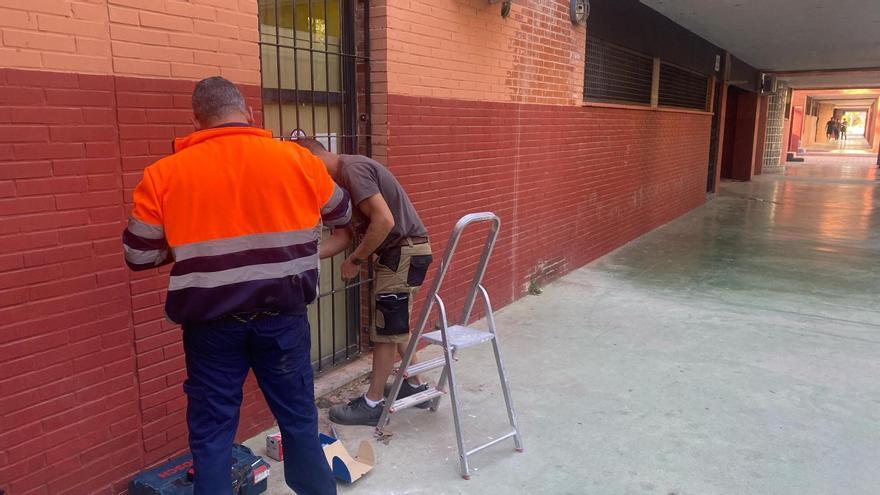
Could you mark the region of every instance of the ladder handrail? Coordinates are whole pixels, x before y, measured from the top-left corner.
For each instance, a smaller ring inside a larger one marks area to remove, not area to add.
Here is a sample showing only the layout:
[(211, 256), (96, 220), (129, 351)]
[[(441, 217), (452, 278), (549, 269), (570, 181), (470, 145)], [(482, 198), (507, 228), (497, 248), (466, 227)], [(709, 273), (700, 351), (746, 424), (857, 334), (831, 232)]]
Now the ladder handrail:
[(501, 220), (497, 215), (491, 212), (482, 212), (464, 215), (456, 224), (453, 229), (442, 259), (439, 270), (435, 277), (425, 305), (424, 304), (422, 318), (417, 321), (426, 322), (426, 317), (429, 313), (433, 304), (432, 296), (439, 293), (443, 281), (454, 256), (456, 249), (462, 234), (469, 225), (480, 222), (488, 222), (492, 223), (480, 260), (471, 283), (471, 287), (466, 298), (460, 320), (460, 325), (466, 325), (474, 304), (477, 295), (478, 287), (481, 283), (486, 271), (490, 257), (497, 239), (501, 225)]

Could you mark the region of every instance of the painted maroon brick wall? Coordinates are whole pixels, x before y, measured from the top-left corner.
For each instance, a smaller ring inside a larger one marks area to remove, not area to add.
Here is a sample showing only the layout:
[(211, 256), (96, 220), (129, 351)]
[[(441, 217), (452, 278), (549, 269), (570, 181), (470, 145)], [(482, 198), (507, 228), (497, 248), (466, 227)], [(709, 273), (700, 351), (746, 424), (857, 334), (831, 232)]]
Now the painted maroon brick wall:
[(123, 264), (119, 237), (122, 226), (121, 182), (113, 78), (98, 76), (5, 70), (0, 71), (0, 260), (0, 434), (0, 486), (15, 494), (46, 493), (109, 493), (111, 486), (142, 465), (127, 272)]
[[(498, 308), (525, 294), (532, 279), (541, 285), (598, 257), (704, 203), (711, 118), (709, 114), (594, 107), (568, 107), (528, 104), (473, 102), (391, 95), (389, 99), (389, 127), (388, 164), (412, 197), (431, 234), (434, 251), (441, 254), (454, 223), (465, 213), (490, 210), (502, 218), (502, 233), (484, 283)], [(476, 231), (460, 245), (457, 259), (448, 278), (444, 295), (451, 317), (457, 318), (486, 231)]]
[[(168, 275), (156, 272), (132, 274), (124, 265), (120, 238), (133, 190), (144, 166), (171, 151), (171, 138), (192, 132), (188, 101), (193, 82), (0, 69), (0, 337), (0, 488), (10, 494), (122, 494), (132, 474), (187, 447), (182, 386), (184, 375), (179, 329), (163, 321), (162, 305)], [(272, 418), (252, 380), (247, 385), (239, 437), (247, 437), (272, 424)], [(260, 109), (259, 88), (244, 87), (250, 103)]]

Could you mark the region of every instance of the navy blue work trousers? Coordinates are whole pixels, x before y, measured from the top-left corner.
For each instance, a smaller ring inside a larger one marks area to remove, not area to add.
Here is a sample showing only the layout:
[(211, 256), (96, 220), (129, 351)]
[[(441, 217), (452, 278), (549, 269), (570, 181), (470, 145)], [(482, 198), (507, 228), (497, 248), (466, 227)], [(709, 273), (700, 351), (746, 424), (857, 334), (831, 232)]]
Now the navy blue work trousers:
[(189, 441), (195, 468), (194, 495), (232, 495), (230, 462), (232, 445), (239, 421), (243, 385), (249, 369), (253, 370), (265, 398), (279, 425), (284, 449), (284, 474), (287, 485), (299, 495), (321, 495), (336, 494), (336, 484), (318, 439), (316, 407), (314, 403), (313, 373), (310, 361), (310, 327), (306, 315), (279, 315), (259, 319), (246, 323), (225, 320), (184, 326), (183, 336), (187, 373), (184, 389), (188, 397), (187, 414)]

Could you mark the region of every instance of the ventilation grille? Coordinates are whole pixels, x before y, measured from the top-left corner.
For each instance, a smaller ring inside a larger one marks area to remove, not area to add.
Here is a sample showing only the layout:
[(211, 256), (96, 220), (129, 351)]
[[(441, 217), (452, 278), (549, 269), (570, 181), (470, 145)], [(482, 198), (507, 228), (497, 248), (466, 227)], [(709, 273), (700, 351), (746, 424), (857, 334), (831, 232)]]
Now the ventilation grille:
[(705, 110), (708, 90), (708, 77), (662, 63), (660, 70), (659, 101), (660, 106), (678, 107), (694, 109)]
[(593, 101), (633, 103), (650, 105), (651, 95), (653, 68), (653, 58), (613, 45), (588, 35), (585, 66), (584, 99)]

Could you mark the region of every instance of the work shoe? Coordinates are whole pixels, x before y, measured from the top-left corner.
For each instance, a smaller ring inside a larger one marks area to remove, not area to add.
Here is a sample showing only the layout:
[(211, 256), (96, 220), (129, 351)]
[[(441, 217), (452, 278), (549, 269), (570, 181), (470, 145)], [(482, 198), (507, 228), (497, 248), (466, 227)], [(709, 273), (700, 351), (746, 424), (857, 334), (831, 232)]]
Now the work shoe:
[[(408, 380), (404, 380), (396, 400), (399, 400), (415, 394), (426, 391), (428, 387), (427, 383), (423, 383), (416, 387), (410, 384)], [(420, 409), (428, 409), (431, 405), (431, 400), (427, 400), (415, 406)], [(386, 384), (384, 391), (383, 396), (387, 398), (391, 390), (392, 384)]]
[(331, 422), (342, 425), (355, 425), (376, 426), (381, 416), (383, 409), (383, 403), (378, 404), (376, 407), (370, 407), (363, 396), (359, 396), (345, 405), (338, 405), (332, 406), (329, 410), (329, 418)]

